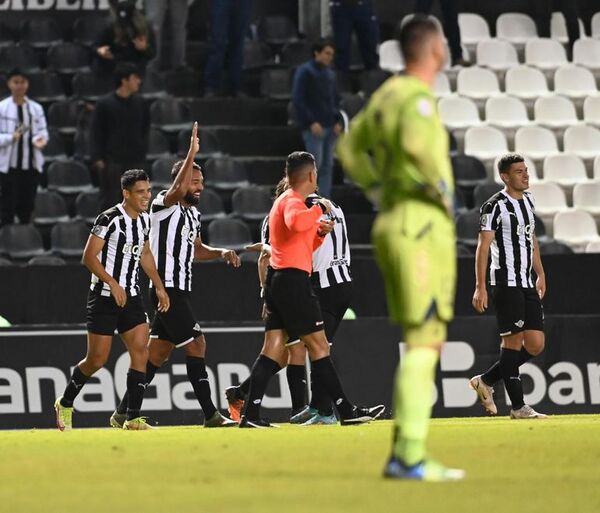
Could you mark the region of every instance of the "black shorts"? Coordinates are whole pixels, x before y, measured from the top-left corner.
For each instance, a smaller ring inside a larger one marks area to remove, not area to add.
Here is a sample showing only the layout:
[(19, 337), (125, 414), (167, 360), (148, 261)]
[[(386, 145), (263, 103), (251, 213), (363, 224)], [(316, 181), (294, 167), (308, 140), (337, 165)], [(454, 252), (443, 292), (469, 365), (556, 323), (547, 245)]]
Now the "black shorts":
[(268, 313), (265, 322), (265, 331), (282, 329), (289, 333), (299, 337), (325, 329), (318, 299), (313, 290), (309, 275), (304, 271), (290, 268), (280, 270), (268, 270), (265, 291), (265, 301)]
[(498, 285), (499, 286), (492, 286), (492, 293), (500, 336), (502, 337), (518, 333), (527, 330), (533, 330), (544, 331), (544, 316), (542, 303), (535, 288), (523, 288)]
[(127, 295), (127, 301), (124, 307), (118, 307), (113, 296), (102, 296), (99, 292), (93, 291), (88, 292), (86, 323), (87, 331), (94, 334), (112, 336), (116, 329), (120, 334), (126, 332), (139, 325), (148, 322), (148, 318), (140, 295), (132, 296)]
[(327, 339), (329, 343), (333, 342), (335, 334), (346, 311), (350, 305), (352, 294), (352, 282), (342, 282), (344, 283), (335, 284), (325, 288), (315, 288), (315, 292), (319, 300), (321, 310)]
[(151, 287), (150, 297), (155, 310), (155, 314), (151, 329), (150, 337), (165, 340), (172, 343), (178, 348), (192, 341), (203, 334), (200, 325), (194, 316), (191, 300), (191, 293), (173, 288), (166, 289), (170, 299), (170, 309), (166, 312), (159, 312), (157, 308), (158, 302), (155, 289)]

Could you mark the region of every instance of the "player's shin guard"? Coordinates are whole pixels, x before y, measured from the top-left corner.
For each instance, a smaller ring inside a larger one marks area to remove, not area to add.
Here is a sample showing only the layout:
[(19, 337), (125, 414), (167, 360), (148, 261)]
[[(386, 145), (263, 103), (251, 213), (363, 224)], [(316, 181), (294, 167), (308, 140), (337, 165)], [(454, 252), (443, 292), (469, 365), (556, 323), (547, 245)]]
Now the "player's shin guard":
[(208, 375), (206, 371), (204, 358), (187, 356), (186, 361), (187, 374), (196, 396), (204, 413), (205, 419), (210, 419), (217, 410), (212, 401), (210, 386), (208, 379)]
[(130, 368), (127, 375), (127, 393), (128, 397), (127, 414), (127, 420), (132, 420), (140, 417), (140, 412), (146, 385), (146, 377), (145, 373)]
[(436, 349), (429, 347), (411, 347), (403, 357), (397, 372), (394, 400), (396, 435), (394, 439), (393, 455), (409, 466), (417, 464), (426, 457), (426, 441), (431, 413), (431, 400), (435, 374), (435, 370), (439, 355)]

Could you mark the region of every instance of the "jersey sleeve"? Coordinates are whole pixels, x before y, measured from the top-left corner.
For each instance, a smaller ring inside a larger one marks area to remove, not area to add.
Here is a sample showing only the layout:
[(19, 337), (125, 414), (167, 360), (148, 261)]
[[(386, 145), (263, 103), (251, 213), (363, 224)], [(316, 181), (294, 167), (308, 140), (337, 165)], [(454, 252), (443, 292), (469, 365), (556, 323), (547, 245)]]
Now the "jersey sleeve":
[(261, 226), (261, 242), (263, 245), (266, 244), (270, 244), (269, 231), (269, 216), (267, 215), (264, 219)]
[(165, 200), (166, 192), (168, 191), (160, 191), (152, 202), (151, 207), (151, 211), (152, 213), (156, 213), (161, 211), (168, 207), (165, 206)]
[(111, 219), (106, 213), (101, 213), (96, 219), (92, 227), (91, 232), (94, 235), (104, 240), (106, 239), (110, 231)]
[(499, 223), (499, 217), (500, 213), (497, 204), (491, 202), (487, 202), (482, 205), (480, 212), (480, 231), (496, 231), (498, 227)]

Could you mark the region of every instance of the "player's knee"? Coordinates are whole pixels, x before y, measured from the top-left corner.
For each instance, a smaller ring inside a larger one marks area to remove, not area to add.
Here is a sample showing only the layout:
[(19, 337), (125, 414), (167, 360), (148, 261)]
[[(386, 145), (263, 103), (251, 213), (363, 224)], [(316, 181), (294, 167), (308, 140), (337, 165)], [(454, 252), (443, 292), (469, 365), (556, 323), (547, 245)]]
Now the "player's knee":
[(131, 361), (133, 365), (145, 365), (149, 358), (149, 351), (147, 346), (143, 346), (141, 347), (131, 348), (129, 352), (130, 354)]
[(92, 355), (87, 355), (85, 359), (85, 365), (87, 369), (93, 369), (93, 373), (100, 369), (104, 367), (108, 359), (108, 354), (94, 354)]
[(205, 357), (206, 347), (206, 343), (204, 337), (200, 336), (195, 339), (186, 346), (186, 353), (190, 356), (201, 357)]
[(544, 350), (545, 346), (545, 341), (544, 334), (540, 332), (536, 333), (526, 333), (524, 341), (524, 345), (527, 352), (533, 356), (537, 356)]
[(440, 347), (447, 338), (447, 326), (445, 322), (435, 317), (434, 317), (419, 325), (404, 327), (404, 337), (409, 346), (421, 346)]

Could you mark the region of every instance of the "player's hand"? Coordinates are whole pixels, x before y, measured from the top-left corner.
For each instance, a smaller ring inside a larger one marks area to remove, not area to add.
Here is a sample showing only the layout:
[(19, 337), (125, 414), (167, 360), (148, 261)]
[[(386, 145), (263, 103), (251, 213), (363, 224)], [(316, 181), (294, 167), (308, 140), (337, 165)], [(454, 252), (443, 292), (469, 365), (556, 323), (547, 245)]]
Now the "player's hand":
[(323, 237), (330, 233), (333, 230), (335, 222), (331, 220), (321, 220), (319, 224), (319, 229), (318, 227), (317, 234), (322, 237)]
[(105, 162), (102, 160), (98, 160), (93, 163), (94, 168), (95, 168), (98, 170), (103, 170), (105, 167)]
[(325, 215), (330, 213), (332, 209), (332, 205), (330, 201), (328, 199), (324, 198), (318, 198), (315, 202), (315, 204), (319, 204), (323, 206)]
[(241, 266), (241, 262), (240, 258), (235, 251), (231, 250), (222, 250), (221, 255), (222, 259), (229, 265), (233, 265), (233, 267), (237, 267), (236, 268)]
[(111, 60), (115, 58), (114, 57), (108, 45), (104, 45), (106, 46), (102, 46), (97, 49), (97, 54), (102, 58), (107, 60)]
[(542, 275), (537, 277), (536, 284), (536, 289), (538, 293), (539, 298), (542, 300), (546, 292), (546, 288), (545, 275)]
[(199, 150), (198, 126), (198, 122), (194, 122), (190, 142), (189, 152), (195, 155)]
[(40, 137), (33, 140), (33, 144), (37, 149), (42, 150), (46, 146), (48, 141), (44, 137)]
[(124, 307), (127, 301), (127, 295), (124, 289), (115, 281), (109, 284), (111, 292), (115, 300), (116, 304), (120, 307)]
[(310, 130), (312, 134), (316, 137), (322, 137), (324, 133), (323, 128), (321, 124), (317, 122), (315, 122), (310, 125)]
[(260, 253), (261, 252), (263, 248), (263, 244), (260, 242), (258, 242), (245, 246), (245, 251), (250, 252), (256, 252)]
[(487, 290), (484, 286), (483, 288), (476, 288), (473, 296), (472, 303), (475, 310), (479, 313), (484, 313), (488, 306), (488, 297)]
[(13, 134), (12, 138), (13, 142), (18, 142), (21, 137), (23, 133), (21, 128), (17, 128), (13, 133)]
[(158, 288), (156, 288), (156, 293), (158, 301), (158, 311), (163, 313), (168, 311), (170, 307), (170, 300), (169, 296), (164, 287)]
[(261, 311), (261, 318), (263, 321), (266, 320), (269, 312), (265, 301), (263, 303)]
[(133, 43), (137, 51), (144, 51), (148, 48), (148, 44), (147, 37), (145, 36), (139, 36), (133, 39)]

